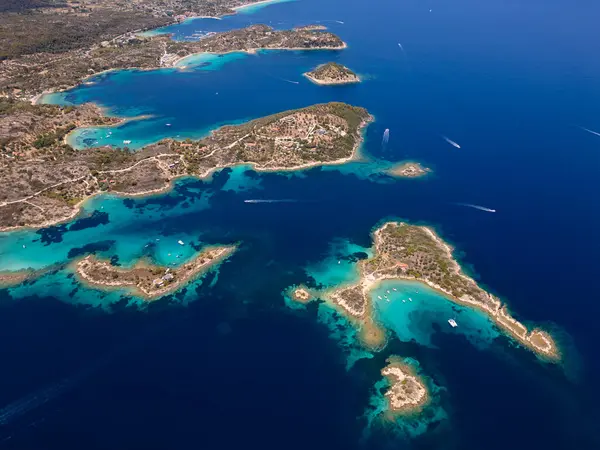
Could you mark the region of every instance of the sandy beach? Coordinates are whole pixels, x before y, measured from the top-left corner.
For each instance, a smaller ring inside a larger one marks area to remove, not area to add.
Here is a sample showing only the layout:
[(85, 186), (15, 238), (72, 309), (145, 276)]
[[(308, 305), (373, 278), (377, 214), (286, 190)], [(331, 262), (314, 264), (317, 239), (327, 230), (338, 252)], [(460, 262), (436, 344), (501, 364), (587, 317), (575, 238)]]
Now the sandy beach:
[[(478, 309), (484, 313), (504, 332), (541, 357), (553, 361), (560, 361), (560, 352), (551, 336), (546, 332), (538, 328), (529, 331), (527, 327), (512, 317), (507, 308), (499, 299), (484, 291), (492, 301), (494, 307), (483, 304), (466, 295), (459, 298), (455, 296), (449, 291), (427, 279), (404, 275), (376, 274), (365, 274), (361, 263), (359, 265), (360, 281), (326, 291), (323, 296), (330, 302), (339, 306), (346, 315), (359, 321), (360, 325), (373, 323), (370, 293), (382, 282), (386, 280), (409, 280), (425, 284), (451, 301), (460, 305)], [(449, 245), (442, 241), (430, 227), (421, 227), (433, 238), (438, 246), (442, 248), (451, 262), (453, 271), (467, 283), (479, 288), (473, 279), (464, 274), (459, 264), (452, 256), (452, 251)], [(347, 290), (359, 288), (365, 300), (360, 311), (346, 302), (341, 294)], [(373, 254), (377, 256), (377, 249), (382, 244), (381, 233), (386, 224), (374, 231), (373, 236), (374, 243)]]

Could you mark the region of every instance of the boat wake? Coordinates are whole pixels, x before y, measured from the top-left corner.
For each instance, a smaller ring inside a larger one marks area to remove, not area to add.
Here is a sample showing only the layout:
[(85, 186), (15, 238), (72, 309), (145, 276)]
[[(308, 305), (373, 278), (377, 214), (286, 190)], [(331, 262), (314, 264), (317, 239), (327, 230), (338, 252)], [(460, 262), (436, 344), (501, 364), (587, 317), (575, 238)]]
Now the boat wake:
[(390, 130), (386, 128), (383, 134), (382, 142), (382, 146), (386, 146), (389, 141), (390, 137)]
[(268, 76), (275, 79), (289, 83), (294, 84), (300, 84), (300, 82), (287, 79), (280, 77), (268, 73), (264, 73)]
[(7, 405), (0, 410), (0, 426), (6, 426), (28, 413), (39, 408), (52, 401), (60, 397), (80, 384), (98, 370), (109, 363), (115, 355), (113, 353), (97, 360), (88, 366), (71, 376), (63, 379), (51, 385), (33, 392)]
[(299, 200), (291, 199), (248, 199), (243, 201), (245, 202), (243, 203), (294, 203), (298, 201)]
[[(162, 324), (158, 327), (145, 332), (125, 343), (116, 349), (107, 352), (83, 367), (75, 373), (56, 382), (28, 394), (5, 406), (0, 409), (0, 427), (11, 425), (24, 416), (33, 412), (49, 403), (58, 399), (81, 385), (101, 370), (109, 366), (117, 359), (138, 348), (150, 338), (174, 325), (177, 325), (180, 321), (175, 320)], [(9, 436), (3, 440), (9, 439), (13, 436)]]
[(448, 143), (456, 148), (460, 149), (462, 147), (459, 144), (445, 136), (442, 135), (442, 138)]
[(587, 132), (597, 136), (600, 136), (600, 133), (584, 127), (579, 126), (579, 128)]
[(457, 205), (471, 208), (487, 212), (494, 213), (496, 212), (496, 210), (482, 206), (472, 204), (462, 203), (454, 203)]

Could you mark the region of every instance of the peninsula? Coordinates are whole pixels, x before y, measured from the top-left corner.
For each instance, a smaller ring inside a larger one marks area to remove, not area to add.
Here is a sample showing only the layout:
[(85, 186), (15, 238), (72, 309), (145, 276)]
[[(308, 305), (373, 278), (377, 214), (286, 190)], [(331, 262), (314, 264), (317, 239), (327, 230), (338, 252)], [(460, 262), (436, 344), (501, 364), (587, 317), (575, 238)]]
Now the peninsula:
[(18, 285), (31, 278), (34, 273), (33, 271), (18, 271), (13, 272), (5, 271), (0, 271), (0, 288), (4, 288), (13, 286)]
[(407, 414), (417, 412), (426, 405), (429, 399), (428, 391), (425, 385), (414, 372), (412, 368), (408, 365), (403, 363), (399, 357), (392, 356), (387, 359), (387, 365), (381, 370), (381, 374), (387, 378), (390, 386), (385, 395), (388, 402), (388, 406), (387, 413), (392, 415)]
[(485, 313), (504, 332), (540, 356), (553, 360), (560, 358), (557, 347), (551, 336), (540, 328), (531, 330), (511, 316), (506, 306), (497, 298), (480, 288), (474, 280), (463, 273), (459, 265), (452, 256), (451, 249), (430, 228), (398, 222), (388, 222), (374, 232), (374, 256), (359, 262), (360, 279), (358, 283), (342, 287), (329, 293), (327, 298), (349, 316), (357, 320), (366, 328), (373, 328), (372, 308), (370, 290), (379, 282), (386, 279), (406, 279), (420, 281), (441, 293), (451, 301), (461, 305), (476, 308)]
[(321, 29), (301, 28), (289, 30), (276, 30), (266, 25), (253, 25), (246, 28), (213, 34), (198, 41), (180, 42), (172, 40), (170, 36), (164, 35), (145, 37), (132, 33), (121, 36), (110, 41), (105, 41), (88, 49), (76, 49), (65, 52), (59, 57), (49, 53), (28, 54), (10, 60), (0, 61), (0, 96), (29, 101), (37, 99), (41, 94), (65, 90), (75, 86), (87, 78), (102, 72), (119, 69), (142, 69), (147, 70), (174, 66), (189, 56), (200, 53), (225, 53), (238, 51), (253, 52), (263, 49), (294, 49), (298, 50), (343, 49), (346, 44), (337, 36)]
[(308, 79), (317, 84), (322, 85), (335, 85), (357, 83), (361, 81), (359, 77), (356, 74), (346, 67), (334, 62), (330, 62), (319, 66), (313, 70), (304, 74)]
[(396, 177), (405, 178), (415, 178), (423, 176), (432, 171), (428, 168), (424, 167), (420, 164), (415, 162), (405, 162), (391, 168), (386, 171), (389, 175)]
[[(56, 116), (67, 123), (76, 123), (75, 118), (88, 123), (103, 119), (93, 107), (85, 106), (73, 109), (47, 105), (32, 105), (21, 102), (4, 103), (0, 99), (0, 106), (7, 103), (10, 113), (5, 115), (0, 114), (0, 130), (9, 130), (0, 149), (0, 175), (5, 187), (0, 193), (0, 232), (21, 227), (43, 227), (73, 218), (78, 213), (80, 205), (89, 197), (106, 191), (129, 196), (153, 194), (168, 189), (173, 179), (184, 176), (206, 177), (216, 169), (243, 164), (251, 165), (258, 171), (279, 171), (298, 170), (319, 165), (340, 164), (353, 159), (362, 140), (361, 130), (372, 118), (365, 109), (335, 102), (282, 112), (238, 125), (221, 127), (201, 140), (180, 142), (169, 139), (145, 147), (135, 152), (110, 147), (92, 148), (85, 151), (76, 151), (59, 139), (64, 133), (54, 131)], [(28, 130), (23, 129), (13, 130), (15, 114), (37, 124)]]
[(75, 270), (78, 277), (83, 281), (89, 284), (102, 289), (127, 288), (133, 289), (134, 293), (147, 300), (154, 300), (177, 290), (195, 278), (200, 274), (211, 269), (235, 252), (236, 246), (217, 246), (204, 249), (193, 259), (177, 267), (162, 267), (141, 262), (130, 268), (122, 268), (114, 266), (107, 261), (99, 259), (92, 255), (86, 257), (75, 264)]

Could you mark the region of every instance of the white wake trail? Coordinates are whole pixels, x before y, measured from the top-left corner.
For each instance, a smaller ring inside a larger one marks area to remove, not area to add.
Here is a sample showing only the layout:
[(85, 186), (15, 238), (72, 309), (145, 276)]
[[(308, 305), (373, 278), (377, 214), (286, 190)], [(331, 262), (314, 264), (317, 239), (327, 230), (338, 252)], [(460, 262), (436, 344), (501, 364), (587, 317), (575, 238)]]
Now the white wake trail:
[(456, 205), (468, 207), (479, 210), (492, 213), (498, 212), (494, 209), (493, 209), (478, 205), (465, 203), (456, 203)]
[(460, 149), (461, 147), (458, 143), (452, 140), (447, 137), (442, 135), (442, 138), (448, 143), (456, 148)]
[(600, 133), (584, 127), (579, 126), (579, 128), (587, 132), (597, 136), (600, 136)]
[(294, 199), (248, 199), (243, 201), (245, 202), (243, 203), (294, 203), (298, 201)]

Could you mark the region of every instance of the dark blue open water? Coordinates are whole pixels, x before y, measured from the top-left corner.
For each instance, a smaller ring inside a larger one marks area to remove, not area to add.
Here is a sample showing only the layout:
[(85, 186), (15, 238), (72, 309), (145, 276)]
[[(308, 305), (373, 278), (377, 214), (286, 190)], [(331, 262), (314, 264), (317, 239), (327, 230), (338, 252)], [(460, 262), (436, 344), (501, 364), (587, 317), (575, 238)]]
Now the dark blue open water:
[[(594, 2), (490, 0), (346, 2), (301, 0), (217, 20), (196, 20), (171, 28), (177, 38), (264, 22), (282, 28), (322, 21), (350, 45), (343, 52), (274, 52), (212, 59), (212, 65), (176, 70), (112, 73), (61, 98), (71, 102), (95, 101), (121, 116), (153, 114), (154, 119), (131, 122), (120, 128), (75, 135), (78, 144), (131, 142), (134, 147), (168, 136), (198, 137), (216, 126), (332, 99), (366, 107), (377, 119), (367, 130), (364, 152), (372, 162), (338, 169), (314, 169), (297, 175), (259, 174), (242, 168), (221, 171), (208, 181), (181, 180), (169, 195), (142, 199), (97, 198), (85, 205), (85, 219), (39, 231), (0, 235), (0, 269), (43, 268), (93, 251), (126, 265), (145, 254), (165, 263), (176, 249), (189, 258), (194, 248), (178, 249), (177, 239), (196, 245), (241, 242), (241, 249), (215, 272), (170, 297), (144, 307), (121, 292), (104, 294), (81, 287), (62, 267), (29, 284), (0, 292), (0, 406), (19, 402), (0, 411), (0, 447), (19, 449), (353, 448), (500, 449), (513, 448), (600, 449), (600, 404), (597, 319), (600, 309), (594, 282), (598, 266), (600, 213), (597, 203), (600, 139), (577, 126), (600, 130), (600, 35), (596, 22), (600, 9)], [(286, 306), (282, 293), (289, 285), (352, 277), (352, 254), (370, 245), (369, 232), (384, 218), (398, 218), (432, 224), (455, 248), (470, 273), (507, 302), (518, 317), (551, 330), (563, 348), (564, 364), (549, 366), (488, 327), (451, 334), (444, 325), (446, 311), (433, 298), (404, 318), (399, 311), (381, 311), (384, 321), (413, 327), (392, 340), (384, 352), (348, 363), (359, 351), (351, 338), (353, 329), (316, 304), (303, 311)], [(374, 390), (385, 357), (392, 353), (415, 359), (435, 392), (434, 404), (420, 417), (382, 428), (369, 420), (369, 402), (378, 402)], [(341, 62), (367, 78), (361, 85), (333, 88), (314, 86), (300, 74), (329, 59)], [(435, 172), (423, 180), (394, 180), (374, 174), (383, 160), (419, 160)], [(298, 200), (293, 203), (247, 204), (249, 198)], [(458, 206), (456, 201), (496, 208), (495, 214)], [(389, 127), (391, 141), (384, 152), (380, 137)], [(460, 151), (444, 142), (442, 134), (461, 144)], [(344, 270), (327, 266), (343, 258)]]

